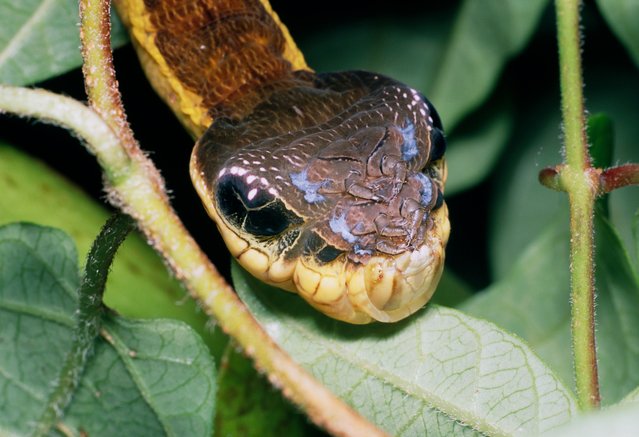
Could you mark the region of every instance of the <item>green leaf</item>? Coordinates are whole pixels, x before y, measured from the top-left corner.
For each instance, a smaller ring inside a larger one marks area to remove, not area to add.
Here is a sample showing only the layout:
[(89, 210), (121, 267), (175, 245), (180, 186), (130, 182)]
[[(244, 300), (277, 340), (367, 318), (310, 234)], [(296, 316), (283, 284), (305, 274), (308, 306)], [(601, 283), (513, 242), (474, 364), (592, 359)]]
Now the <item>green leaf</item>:
[(451, 132), (464, 116), (484, 102), (494, 87), (507, 60), (522, 49), (529, 39), (549, 0), (532, 0), (524, 2), (516, 0), (492, 0), (480, 2), (466, 0), (455, 18), (442, 11), (400, 20), (389, 17), (377, 20), (362, 21), (323, 31), (318, 35), (299, 42), (306, 58), (312, 67), (320, 71), (331, 71), (349, 69), (363, 69), (377, 72), (391, 76), (425, 92), (437, 109), (447, 130)]
[(597, 0), (597, 4), (602, 14), (615, 34), (624, 45), (637, 66), (639, 68), (639, 20), (636, 19), (639, 17), (639, 2), (635, 1), (619, 0)]
[[(62, 229), (72, 237), (80, 251), (81, 259), (85, 259), (92, 241), (110, 214), (106, 209), (64, 178), (39, 161), (20, 151), (0, 143), (0, 225), (17, 221), (28, 221)], [(194, 302), (186, 297), (181, 285), (169, 275), (160, 257), (150, 248), (139, 234), (132, 234), (124, 243), (118, 253), (109, 276), (104, 300), (107, 305), (125, 316), (139, 318), (174, 318), (187, 322), (200, 334), (216, 356), (221, 356), (226, 340), (219, 329), (214, 333), (206, 327), (208, 317), (198, 310)]]
[(639, 401), (639, 387), (637, 387), (637, 388), (630, 392), (620, 403), (638, 403)]
[(448, 145), (446, 156), (448, 167), (448, 177), (445, 189), (446, 196), (451, 196), (475, 185), (485, 179), (493, 168), (506, 145), (511, 134), (514, 122), (513, 112), (507, 105), (503, 105), (495, 111), (486, 112), (487, 116), (478, 117), (471, 125), (455, 131), (448, 140)]
[[(611, 167), (614, 150), (614, 128), (612, 120), (606, 114), (601, 113), (588, 115), (587, 126), (587, 132), (589, 148), (589, 152), (591, 157), (592, 166), (598, 168), (606, 168)], [(609, 218), (609, 205), (608, 194), (598, 197), (594, 208), (598, 208), (605, 218)]]
[(463, 117), (482, 103), (493, 89), (507, 60), (520, 51), (530, 38), (544, 10), (548, 4), (549, 0), (485, 0), (480, 2), (473, 0), (465, 0), (453, 26), (449, 41), (443, 59), (439, 64), (432, 88), (431, 97), (448, 126), (455, 126)]
[(399, 20), (388, 16), (384, 19), (357, 21), (344, 26), (336, 26), (326, 29), (298, 42), (310, 66), (320, 72), (348, 70), (364, 70), (373, 71), (390, 76), (424, 92), (428, 98), (432, 90), (432, 82), (436, 74), (444, 49), (448, 30), (452, 24), (452, 17), (442, 12)]
[[(491, 267), (494, 278), (499, 280), (510, 270), (524, 248), (531, 244), (548, 224), (561, 215), (568, 224), (568, 200), (566, 194), (548, 190), (538, 182), (538, 171), (547, 166), (553, 166), (562, 162), (561, 150), (560, 125), (557, 96), (546, 95), (533, 102), (526, 102), (521, 111), (525, 115), (518, 123), (519, 128), (510, 142), (508, 153), (504, 160), (500, 161), (493, 198), (491, 227), (489, 231)], [(615, 143), (612, 163), (639, 162), (639, 148), (636, 143), (639, 136), (639, 125), (636, 121), (637, 116), (636, 103), (639, 99), (639, 82), (634, 71), (615, 70), (613, 81), (608, 70), (595, 67), (590, 69), (587, 79), (587, 96), (588, 110), (593, 113), (604, 112), (613, 120), (615, 129)], [(610, 220), (627, 247), (631, 247), (633, 214), (639, 207), (639, 187), (628, 187), (609, 193)]]
[[(569, 235), (567, 222), (563, 219), (554, 221), (525, 251), (511, 271), (502, 280), (465, 302), (460, 309), (474, 316), (485, 318), (522, 337), (559, 375), (564, 381), (573, 381), (570, 334)], [(639, 317), (639, 282), (619, 238), (607, 222), (598, 218), (596, 222), (596, 235), (597, 341), (601, 395), (603, 404), (609, 405), (619, 400), (639, 384)]]
[(394, 324), (350, 325), (332, 320), (312, 309), (298, 297), (265, 285), (251, 276), (234, 263), (232, 272), (236, 289), (253, 314), (277, 343), (335, 393), (372, 421), (393, 435), (491, 435), (538, 434), (567, 422), (575, 413), (575, 403), (571, 394), (543, 363), (522, 342), (487, 322), (466, 316), (458, 311), (432, 305), (404, 321)]
[(456, 275), (449, 270), (451, 269), (445, 269), (438, 285), (436, 291), (431, 299), (431, 302), (442, 306), (455, 307), (459, 305), (474, 294), (472, 288)]
[(589, 145), (589, 151), (592, 161), (593, 166), (599, 168), (607, 168), (611, 166), (612, 162), (614, 147), (614, 127), (611, 118), (607, 115), (602, 113), (594, 114), (588, 116), (587, 125), (587, 130)]
[[(108, 317), (103, 326), (103, 332), (61, 425), (76, 434), (82, 431), (90, 435), (210, 435), (212, 430), (215, 384), (213, 363), (206, 347), (192, 330), (179, 321), (135, 321), (117, 317)], [(79, 281), (75, 248), (70, 238), (60, 231), (29, 224), (15, 224), (0, 227), (0, 387), (4, 388), (0, 401), (0, 434), (28, 434), (34, 429), (46, 403), (70, 345)]]
[(256, 372), (251, 361), (235, 350), (236, 346), (230, 344), (227, 348), (218, 375), (218, 405), (216, 413), (216, 427), (215, 434), (222, 436), (241, 436), (245, 437), (258, 436), (282, 436), (293, 437), (306, 435), (305, 420), (303, 416), (296, 412), (291, 404), (285, 401), (280, 393), (261, 375)]
[(639, 435), (639, 422), (637, 418), (639, 414), (639, 406), (635, 404), (630, 404), (611, 407), (602, 411), (596, 411), (580, 417), (569, 425), (559, 428), (548, 434), (548, 437), (599, 437), (603, 436), (626, 437), (633, 437)]
[[(19, 85), (25, 85), (44, 80), (68, 71), (81, 65), (80, 41), (78, 24), (79, 20), (77, 0), (0, 0), (0, 83)], [(115, 48), (127, 42), (126, 32), (120, 22), (115, 20), (113, 27), (112, 43)]]

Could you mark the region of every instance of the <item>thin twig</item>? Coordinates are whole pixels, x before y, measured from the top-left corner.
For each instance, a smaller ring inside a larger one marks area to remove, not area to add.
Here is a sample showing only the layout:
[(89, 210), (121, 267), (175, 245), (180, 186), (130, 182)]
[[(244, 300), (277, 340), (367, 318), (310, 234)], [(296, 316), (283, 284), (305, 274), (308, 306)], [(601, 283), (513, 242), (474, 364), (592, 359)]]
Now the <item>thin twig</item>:
[(116, 252), (133, 227), (133, 223), (130, 217), (118, 213), (107, 222), (93, 244), (88, 256), (84, 274), (78, 293), (78, 305), (73, 343), (67, 355), (58, 379), (53, 390), (49, 396), (45, 409), (39, 420), (33, 436), (46, 436), (61, 418), (72, 397), (76, 390), (89, 358), (93, 352), (95, 341), (100, 331), (103, 310), (102, 299), (109, 270)]

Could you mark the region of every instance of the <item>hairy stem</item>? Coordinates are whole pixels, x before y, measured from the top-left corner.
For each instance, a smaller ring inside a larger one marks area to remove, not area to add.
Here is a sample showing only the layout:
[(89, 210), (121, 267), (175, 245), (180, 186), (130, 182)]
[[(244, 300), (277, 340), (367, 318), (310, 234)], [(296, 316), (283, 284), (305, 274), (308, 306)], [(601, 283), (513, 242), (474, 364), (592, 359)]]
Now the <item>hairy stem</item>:
[(61, 418), (76, 389), (88, 359), (92, 355), (95, 342), (100, 330), (103, 311), (102, 299), (110, 266), (117, 250), (133, 227), (133, 222), (130, 217), (118, 213), (108, 221), (94, 242), (87, 259), (85, 270), (78, 294), (78, 310), (76, 314), (76, 322), (72, 347), (67, 355), (58, 380), (48, 400), (47, 405), (39, 421), (34, 436), (46, 436)]
[(593, 224), (594, 204), (599, 188), (599, 175), (591, 166), (585, 130), (585, 115), (582, 90), (581, 55), (579, 19), (580, 0), (556, 0), (558, 34), (562, 113), (565, 139), (566, 163), (561, 170), (560, 176), (562, 185), (568, 193), (570, 202), (571, 260), (571, 298), (572, 306), (571, 317), (572, 339), (578, 402), (582, 409), (598, 408), (600, 402), (595, 335), (594, 299), (595, 295), (594, 272), (594, 233)]

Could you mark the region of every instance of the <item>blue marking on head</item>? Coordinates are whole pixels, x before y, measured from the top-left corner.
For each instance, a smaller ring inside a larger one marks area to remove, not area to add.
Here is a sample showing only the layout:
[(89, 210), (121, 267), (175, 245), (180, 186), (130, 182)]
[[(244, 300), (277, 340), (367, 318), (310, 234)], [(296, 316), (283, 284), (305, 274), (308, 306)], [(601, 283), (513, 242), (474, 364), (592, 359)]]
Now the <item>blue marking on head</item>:
[(372, 255), (372, 250), (366, 249), (362, 249), (360, 245), (359, 247), (359, 244), (355, 244), (353, 248), (354, 248), (354, 252), (358, 255)]
[(415, 136), (415, 127), (413, 123), (409, 120), (407, 120), (407, 126), (399, 129), (403, 137), (404, 142), (401, 150), (402, 154), (402, 158), (404, 161), (408, 161), (418, 155), (418, 149)]
[(336, 233), (340, 234), (344, 240), (351, 244), (357, 241), (357, 237), (351, 233), (346, 222), (346, 214), (345, 212), (338, 216), (334, 216), (330, 219), (329, 224), (331, 230)]
[(304, 193), (304, 199), (311, 204), (326, 200), (324, 196), (318, 193), (319, 189), (326, 185), (327, 181), (317, 182), (312, 182), (308, 180), (308, 169), (306, 168), (298, 173), (290, 173), (291, 180), (294, 186)]
[(421, 202), (423, 206), (427, 206), (431, 204), (433, 196), (433, 184), (431, 180), (427, 176), (422, 173), (417, 173), (417, 176), (422, 186), (422, 188), (420, 191), (421, 198)]

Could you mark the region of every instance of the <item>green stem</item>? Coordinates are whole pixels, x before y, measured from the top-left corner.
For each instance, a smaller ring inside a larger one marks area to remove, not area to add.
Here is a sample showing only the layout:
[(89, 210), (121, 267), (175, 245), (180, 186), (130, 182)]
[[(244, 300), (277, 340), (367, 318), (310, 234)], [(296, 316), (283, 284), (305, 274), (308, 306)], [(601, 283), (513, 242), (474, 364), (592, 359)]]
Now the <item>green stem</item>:
[(120, 214), (115, 214), (105, 225), (95, 241), (89, 253), (82, 282), (79, 289), (79, 298), (73, 344), (66, 358), (59, 377), (53, 390), (48, 399), (47, 405), (35, 431), (33, 436), (43, 436), (48, 434), (51, 429), (61, 418), (76, 389), (88, 359), (92, 355), (95, 342), (100, 330), (103, 312), (102, 299), (110, 266), (117, 250), (133, 227), (133, 222), (130, 217)]
[(593, 224), (594, 204), (599, 187), (599, 178), (597, 173), (591, 166), (587, 145), (585, 125), (585, 115), (582, 90), (581, 57), (579, 18), (580, 0), (556, 0), (558, 34), (562, 112), (565, 140), (566, 164), (561, 171), (561, 183), (568, 193), (570, 202), (571, 260), (571, 299), (572, 305), (571, 318), (572, 338), (578, 402), (582, 409), (598, 408), (600, 401), (595, 336), (594, 299), (595, 294), (594, 277), (594, 233)]

